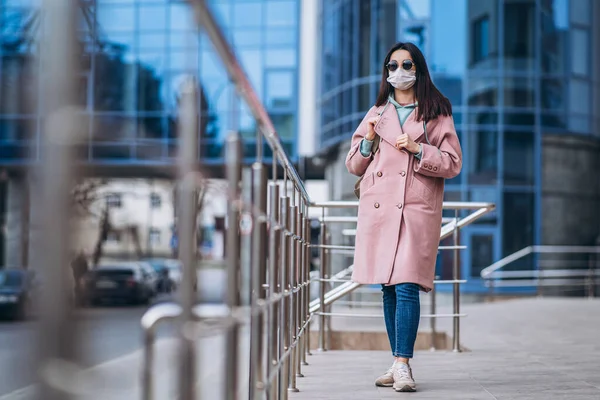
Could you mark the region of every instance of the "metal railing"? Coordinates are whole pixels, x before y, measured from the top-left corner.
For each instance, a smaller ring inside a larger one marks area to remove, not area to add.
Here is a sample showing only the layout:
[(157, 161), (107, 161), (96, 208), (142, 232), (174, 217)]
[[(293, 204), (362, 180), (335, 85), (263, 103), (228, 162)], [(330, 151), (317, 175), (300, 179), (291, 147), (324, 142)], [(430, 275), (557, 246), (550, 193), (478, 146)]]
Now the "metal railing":
[[(460, 285), (467, 282), (460, 277), (460, 270), (459, 251), (466, 249), (466, 246), (460, 246), (459, 230), (494, 210), (494, 203), (464, 202), (443, 202), (443, 209), (453, 211), (455, 217), (443, 218), (440, 234), (440, 240), (452, 237), (453, 244), (449, 246), (438, 246), (439, 251), (453, 251), (452, 280), (434, 280), (434, 287), (431, 292), (430, 313), (421, 315), (421, 318), (430, 318), (431, 340), (431, 348), (435, 350), (436, 318), (453, 318), (452, 341), (452, 349), (456, 352), (461, 351), (460, 342), (460, 318), (467, 315), (460, 312)], [(339, 245), (333, 245), (328, 242), (328, 234), (327, 223), (357, 223), (357, 218), (353, 216), (329, 216), (325, 214), (325, 209), (355, 208), (359, 205), (358, 201), (330, 201), (310, 205), (321, 210), (320, 227), (320, 244), (311, 246), (320, 248), (320, 256), (321, 262), (320, 277), (316, 280), (320, 283), (319, 298), (312, 301), (309, 309), (312, 315), (319, 315), (319, 349), (323, 351), (327, 350), (326, 339), (331, 329), (331, 317), (381, 318), (382, 315), (371, 313), (367, 314), (331, 312), (331, 307), (334, 302), (348, 295), (363, 285), (345, 279), (352, 271), (352, 267), (346, 268), (332, 277), (331, 265), (328, 261), (329, 254), (337, 251), (344, 252), (353, 251), (355, 246)], [(437, 309), (435, 285), (448, 284), (453, 286), (452, 298), (453, 310), (452, 314), (438, 314)], [(328, 291), (326, 285), (340, 283), (342, 284)], [(465, 216), (459, 217), (460, 210), (473, 211)]]
[[(600, 284), (600, 246), (561, 246), (537, 245), (524, 248), (502, 259), (482, 270), (481, 276), (492, 295), (497, 288), (504, 288), (533, 287), (538, 295), (544, 294), (544, 288), (556, 288), (555, 293), (567, 290), (585, 290), (588, 297), (595, 297), (596, 286)], [(524, 260), (529, 257), (533, 257), (532, 261), (525, 263), (527, 267), (508, 271), (504, 269), (514, 263)]]

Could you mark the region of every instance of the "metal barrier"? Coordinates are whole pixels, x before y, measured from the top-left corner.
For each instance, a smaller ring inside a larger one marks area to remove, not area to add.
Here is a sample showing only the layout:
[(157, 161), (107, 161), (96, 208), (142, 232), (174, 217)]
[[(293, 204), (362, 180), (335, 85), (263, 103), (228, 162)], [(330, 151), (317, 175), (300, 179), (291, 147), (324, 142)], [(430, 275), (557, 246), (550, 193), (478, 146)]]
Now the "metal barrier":
[[(421, 315), (422, 318), (429, 318), (432, 339), (431, 348), (436, 349), (435, 340), (436, 326), (435, 322), (437, 318), (453, 318), (452, 347), (453, 351), (460, 352), (460, 318), (467, 315), (460, 313), (460, 285), (467, 282), (460, 277), (459, 251), (467, 248), (459, 244), (459, 230), (494, 210), (495, 206), (493, 203), (462, 202), (443, 202), (443, 209), (454, 211), (454, 218), (443, 218), (440, 236), (440, 241), (452, 236), (453, 244), (449, 246), (438, 246), (440, 251), (452, 250), (453, 254), (453, 276), (451, 280), (434, 280), (434, 288), (431, 293), (430, 314)], [(331, 278), (331, 266), (327, 261), (328, 252), (337, 251), (352, 251), (355, 246), (333, 245), (327, 242), (327, 223), (351, 223), (357, 221), (356, 217), (326, 216), (324, 210), (338, 208), (357, 208), (359, 203), (355, 201), (329, 201), (331, 202), (316, 203), (311, 206), (321, 209), (320, 228), (320, 243), (312, 246), (320, 248), (321, 260), (319, 298), (310, 303), (310, 313), (319, 316), (319, 349), (323, 351), (327, 350), (326, 341), (327, 334), (330, 329), (330, 316), (341, 316), (361, 318), (380, 318), (384, 316), (378, 314), (336, 313), (330, 311), (331, 305), (339, 299), (353, 292), (363, 285), (342, 278), (347, 276), (352, 272), (352, 268), (347, 268)], [(453, 312), (449, 314), (438, 314), (435, 296), (435, 286), (441, 284), (453, 284)], [(343, 284), (327, 292), (325, 284), (341, 283)], [(464, 217), (459, 217), (459, 210), (468, 210), (473, 211)]]
[[(482, 270), (481, 275), (492, 295), (495, 288), (510, 287), (534, 287), (538, 295), (542, 295), (545, 287), (561, 288), (562, 292), (568, 287), (586, 291), (588, 297), (595, 297), (596, 286), (600, 284), (600, 246), (551, 246), (537, 245), (524, 248), (502, 259)], [(535, 256), (535, 260), (530, 264), (531, 268), (525, 269), (505, 271), (504, 268), (529, 256)], [(563, 255), (557, 259), (544, 260), (539, 258), (553, 255)], [(574, 256), (585, 256), (578, 259)]]

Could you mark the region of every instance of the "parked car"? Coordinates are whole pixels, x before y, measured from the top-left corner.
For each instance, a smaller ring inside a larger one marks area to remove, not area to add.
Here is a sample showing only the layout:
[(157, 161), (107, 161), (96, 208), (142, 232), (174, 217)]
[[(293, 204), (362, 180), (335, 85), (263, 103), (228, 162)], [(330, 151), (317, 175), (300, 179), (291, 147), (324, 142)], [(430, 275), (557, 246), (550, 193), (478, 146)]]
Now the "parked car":
[(165, 259), (158, 258), (154, 259), (144, 260), (151, 265), (158, 275), (158, 291), (161, 292), (169, 293), (176, 290), (176, 288), (180, 285), (182, 276), (182, 269), (180, 261), (171, 259)]
[(30, 311), (33, 300), (32, 299), (35, 288), (35, 274), (31, 271), (23, 269), (5, 269), (0, 271), (0, 316), (4, 318), (8, 317), (13, 319), (20, 320), (26, 319), (30, 315)]
[(136, 304), (148, 304), (156, 294), (157, 278), (156, 274), (149, 264), (140, 262), (126, 262), (121, 263), (113, 263), (101, 265), (85, 274), (86, 297), (88, 302), (92, 304), (96, 304), (106, 301), (124, 301)]

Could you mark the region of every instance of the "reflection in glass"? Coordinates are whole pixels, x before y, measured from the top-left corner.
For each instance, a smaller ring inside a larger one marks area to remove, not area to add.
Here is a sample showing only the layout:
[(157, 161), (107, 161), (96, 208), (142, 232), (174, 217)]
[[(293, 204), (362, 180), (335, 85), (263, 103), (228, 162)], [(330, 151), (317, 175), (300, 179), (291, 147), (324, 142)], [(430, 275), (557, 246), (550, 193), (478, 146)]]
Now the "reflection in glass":
[(535, 126), (535, 114), (533, 110), (532, 110), (528, 112), (527, 111), (521, 112), (505, 112), (504, 119), (504, 125), (521, 126)]
[(496, 77), (491, 76), (489, 77), (471, 77), (468, 82), (468, 104), (472, 106), (495, 106), (498, 102), (498, 81)]
[(158, 139), (163, 137), (164, 129), (163, 120), (162, 116), (153, 116), (149, 117), (138, 117), (138, 131), (137, 138), (147, 138)]
[(6, 143), (4, 142), (23, 141), (27, 141), (33, 138), (35, 130), (37, 126), (37, 122), (36, 118), (16, 118), (0, 118), (0, 147)]
[(92, 133), (94, 141), (115, 141), (132, 140), (136, 138), (137, 124), (137, 118), (116, 114), (96, 114), (93, 118), (93, 129)]
[(138, 15), (139, 25), (139, 29), (143, 31), (148, 30), (155, 30), (162, 31), (167, 29), (167, 9), (166, 5), (158, 5), (146, 4), (140, 3), (139, 8)]
[(265, 61), (265, 66), (270, 67), (296, 67), (296, 58), (297, 52), (293, 49), (282, 49), (280, 50), (269, 50), (265, 51), (264, 59)]
[(285, 139), (293, 139), (295, 131), (294, 126), (295, 118), (293, 114), (289, 113), (290, 114), (275, 114), (271, 116), (277, 132), (280, 138)]
[(563, 79), (553, 79), (549, 78), (547, 79), (542, 79), (541, 84), (541, 105), (543, 109), (548, 110), (557, 110), (564, 113), (565, 91), (565, 85)]
[(137, 68), (133, 65), (123, 59), (122, 53), (118, 52), (111, 54), (100, 52), (95, 55), (94, 96), (94, 109), (98, 111), (130, 111), (135, 109), (135, 99), (137, 76)]
[(541, 13), (542, 41), (541, 49), (542, 55), (541, 61), (542, 71), (547, 73), (564, 72), (567, 52), (568, 24), (567, 18), (568, 18), (567, 2), (563, 0), (555, 0), (551, 1), (542, 2), (542, 6), (543, 12)]
[(481, 271), (485, 268), (491, 265), (494, 261), (494, 235), (490, 234), (473, 234), (471, 237), (471, 242), (469, 247), (471, 259), (470, 258), (471, 272), (471, 277), (476, 278), (480, 278)]
[(290, 109), (293, 104), (292, 95), (293, 97), (294, 76), (292, 71), (267, 71), (266, 80), (266, 106), (271, 109)]
[(504, 181), (505, 185), (534, 185), (534, 137), (532, 132), (520, 132), (504, 131)]
[(481, 131), (471, 131), (469, 137), (469, 145), (470, 153), (467, 161), (470, 165), (469, 183), (474, 184), (494, 184), (497, 182), (498, 160), (498, 136), (497, 132), (480, 130)]
[(262, 10), (263, 2), (245, 3), (241, 2), (237, 2), (233, 8), (234, 17), (233, 20), (233, 25), (235, 28), (240, 27), (258, 27), (263, 25), (263, 14)]
[(1, 68), (0, 71), (0, 113), (5, 114), (34, 114), (38, 109), (38, 90), (37, 65), (35, 56), (25, 53), (16, 53), (8, 52), (0, 55)]
[(510, 107), (533, 107), (535, 103), (536, 80), (532, 78), (521, 78), (505, 77), (503, 86), (504, 90), (504, 105)]
[(265, 31), (265, 46), (295, 46), (296, 42), (296, 32), (294, 29), (284, 28), (271, 28)]
[(197, 27), (193, 19), (193, 13), (189, 5), (184, 3), (171, 3), (169, 12), (170, 16), (170, 21), (169, 26), (170, 30), (181, 31), (196, 31)]
[(524, 67), (531, 69), (534, 67), (532, 60), (535, 54), (535, 37), (534, 33), (535, 27), (535, 3), (530, 1), (524, 2), (505, 2), (504, 7), (504, 18), (505, 22), (504, 37), (504, 53), (507, 58), (514, 58), (529, 59), (532, 64), (523, 64), (523, 60), (518, 61), (520, 65), (514, 65), (513, 68)]
[(472, 43), (471, 58), (473, 63), (477, 63), (486, 59), (489, 57), (490, 50), (489, 47), (489, 15), (485, 15), (473, 22), (472, 34)]
[(503, 221), (502, 225), (503, 241), (503, 247), (502, 256), (504, 257), (524, 248), (534, 244), (534, 193), (515, 193), (505, 192), (503, 196)]
[(570, 52), (571, 54), (571, 70), (573, 74), (587, 76), (589, 73), (589, 58), (590, 54), (589, 39), (589, 34), (587, 30), (572, 28), (570, 32), (571, 38)]
[(296, 25), (298, 20), (297, 13), (298, 6), (296, 1), (275, 1), (271, 0), (266, 2), (266, 22), (267, 26), (288, 26), (288, 27)]
[(135, 6), (131, 5), (102, 4), (97, 7), (96, 13), (97, 17), (98, 31), (102, 32), (115, 31), (130, 31), (134, 30), (136, 26), (135, 15)]

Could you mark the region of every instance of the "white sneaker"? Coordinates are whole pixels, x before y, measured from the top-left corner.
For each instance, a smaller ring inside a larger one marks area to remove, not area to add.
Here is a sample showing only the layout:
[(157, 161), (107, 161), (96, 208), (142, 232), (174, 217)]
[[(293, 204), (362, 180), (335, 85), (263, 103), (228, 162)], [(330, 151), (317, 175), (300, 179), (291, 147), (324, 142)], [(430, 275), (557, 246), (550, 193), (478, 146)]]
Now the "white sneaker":
[(375, 382), (375, 385), (379, 387), (392, 387), (394, 383), (393, 373), (394, 363), (385, 373), (377, 378)]
[(394, 364), (392, 372), (393, 374), (393, 385), (394, 389), (398, 392), (416, 392), (416, 384), (413, 378), (412, 371), (409, 365), (401, 362), (398, 362)]

